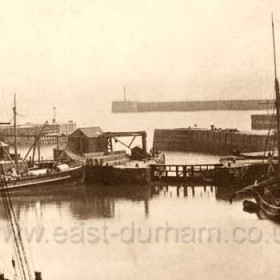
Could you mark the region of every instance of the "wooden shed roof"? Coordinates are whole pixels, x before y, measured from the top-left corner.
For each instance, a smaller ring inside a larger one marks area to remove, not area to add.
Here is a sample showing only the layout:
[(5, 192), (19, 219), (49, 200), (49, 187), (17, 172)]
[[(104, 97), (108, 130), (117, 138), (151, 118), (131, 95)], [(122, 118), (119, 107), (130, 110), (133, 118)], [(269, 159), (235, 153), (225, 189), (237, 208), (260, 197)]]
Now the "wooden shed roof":
[(101, 128), (99, 127), (89, 127), (85, 128), (79, 128), (74, 131), (69, 137), (82, 137), (93, 138), (97, 138), (99, 136), (103, 134), (103, 132)]

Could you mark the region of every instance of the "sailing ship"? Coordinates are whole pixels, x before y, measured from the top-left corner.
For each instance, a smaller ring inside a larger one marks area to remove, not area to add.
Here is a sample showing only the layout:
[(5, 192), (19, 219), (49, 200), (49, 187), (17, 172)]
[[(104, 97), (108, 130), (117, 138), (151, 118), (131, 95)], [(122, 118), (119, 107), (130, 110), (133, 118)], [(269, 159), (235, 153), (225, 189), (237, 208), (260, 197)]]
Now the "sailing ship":
[[(259, 182), (255, 182), (255, 184), (248, 186), (241, 190), (236, 192), (231, 196), (230, 201), (237, 195), (242, 193), (254, 195), (253, 196), (255, 199), (256, 203), (255, 205), (246, 200), (243, 202), (244, 210), (249, 212), (253, 209), (256, 210), (257, 214), (264, 213), (266, 217), (271, 218), (269, 219), (280, 221), (280, 157), (278, 156), (277, 161), (276, 167), (272, 168), (272, 161), (268, 171), (267, 178)], [(275, 86), (275, 95), (276, 117), (277, 120), (276, 133), (278, 154), (280, 150), (280, 103), (279, 82), (277, 77), (276, 62), (275, 37), (274, 31), (274, 27), (273, 14), (272, 17), (272, 28), (273, 46), (274, 64)]]
[[(1, 141), (0, 146), (8, 161), (1, 162), (1, 166), (0, 173), (6, 183), (6, 187), (5, 190), (13, 191), (18, 190), (27, 190), (34, 189), (34, 187), (44, 186), (51, 187), (58, 184), (63, 184), (68, 185), (74, 183), (83, 183), (85, 174), (84, 165), (83, 161), (77, 161), (69, 160), (65, 162), (49, 161), (44, 162), (40, 160), (40, 136), (47, 122), (45, 124), (41, 129), (32, 145), (23, 159), (20, 159), (18, 154), (17, 139), (17, 120), (16, 99), (15, 95), (14, 100), (13, 114), (14, 112), (14, 152), (13, 159)], [(28, 155), (32, 149), (33, 147), (33, 160), (28, 162), (26, 160)], [(35, 149), (38, 144), (38, 160), (36, 163), (34, 160)]]

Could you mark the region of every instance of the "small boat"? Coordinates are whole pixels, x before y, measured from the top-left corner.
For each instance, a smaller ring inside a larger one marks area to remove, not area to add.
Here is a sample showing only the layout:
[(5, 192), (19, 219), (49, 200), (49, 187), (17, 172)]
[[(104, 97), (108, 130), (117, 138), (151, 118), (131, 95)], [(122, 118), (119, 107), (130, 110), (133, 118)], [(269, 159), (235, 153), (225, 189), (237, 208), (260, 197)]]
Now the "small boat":
[(250, 213), (257, 213), (259, 211), (259, 207), (257, 203), (256, 205), (256, 203), (249, 200), (245, 200), (244, 202), (243, 200), (243, 211)]
[(271, 186), (261, 189), (255, 189), (253, 192), (253, 196), (254, 194), (257, 203), (260, 208), (265, 215), (269, 218), (275, 220), (280, 220), (280, 189), (278, 185), (274, 185), (276, 186)]
[(243, 189), (236, 192), (231, 196), (230, 201), (232, 202), (233, 198), (239, 194), (247, 194), (252, 195), (255, 199), (257, 205), (253, 206), (253, 202), (245, 200), (243, 204), (244, 210), (247, 212), (254, 212), (261, 211), (267, 217), (271, 219), (280, 221), (280, 191), (279, 182), (280, 178), (278, 177), (277, 179), (275, 178), (249, 186)]

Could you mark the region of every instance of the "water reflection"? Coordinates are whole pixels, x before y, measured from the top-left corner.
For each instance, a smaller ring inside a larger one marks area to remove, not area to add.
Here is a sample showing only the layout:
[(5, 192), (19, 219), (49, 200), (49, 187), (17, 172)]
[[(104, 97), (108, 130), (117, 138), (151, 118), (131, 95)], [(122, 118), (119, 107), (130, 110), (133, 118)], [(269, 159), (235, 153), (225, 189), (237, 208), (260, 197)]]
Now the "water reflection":
[(163, 197), (179, 197), (177, 198), (184, 197), (192, 197), (194, 198), (199, 196), (200, 197), (215, 197), (216, 189), (216, 187), (211, 185), (197, 186), (199, 185), (166, 185), (160, 184), (162, 185), (156, 185), (151, 188), (151, 192), (152, 196), (159, 196), (163, 195)]
[[(193, 267), (184, 263), (185, 259), (197, 259), (201, 265), (201, 255), (207, 255), (214, 250), (225, 255), (229, 253), (229, 244), (225, 243), (210, 244), (206, 242), (201, 246), (196, 243), (159, 243), (152, 241), (146, 244), (140, 243), (125, 243), (122, 238), (127, 240), (133, 226), (144, 234), (151, 231), (154, 237), (158, 229), (168, 226), (181, 232), (181, 228), (190, 228), (196, 233), (202, 228), (214, 228), (219, 229), (226, 240), (231, 240), (230, 233), (236, 228), (242, 227), (246, 232), (252, 228), (259, 228), (264, 231), (273, 230), (271, 223), (265, 222), (260, 223), (257, 217), (242, 212), (241, 202), (230, 205), (228, 198), (234, 190), (226, 187), (222, 188), (211, 185), (203, 185), (197, 186), (188, 184), (172, 185), (162, 184), (149, 186), (108, 186), (91, 184), (66, 188), (56, 192), (50, 191), (40, 192), (17, 196), (13, 195), (11, 199), (21, 224), (31, 230), (39, 228), (45, 229), (42, 242), (38, 243), (34, 241), (28, 244), (37, 265), (48, 279), (91, 279), (93, 275), (99, 275), (98, 279), (123, 279), (123, 274), (119, 274), (116, 264), (124, 265), (123, 270), (128, 265), (138, 276), (134, 279), (158, 279), (149, 276), (170, 263), (170, 254), (175, 257), (180, 266), (186, 269), (184, 276)], [(102, 234), (99, 242), (92, 244), (87, 241), (87, 230), (93, 227), (101, 231), (105, 223), (108, 228), (108, 233), (119, 234), (119, 238), (109, 234), (109, 244), (102, 242)], [(67, 233), (68, 238), (66, 243), (58, 243), (54, 233), (56, 229), (62, 227)], [(73, 228), (78, 228), (83, 234), (80, 243), (74, 242), (71, 237)], [(158, 268), (150, 267), (150, 260), (153, 253), (157, 256), (156, 261)], [(240, 250), (240, 244), (233, 244), (230, 248), (239, 254)], [(0, 210), (0, 219), (6, 219), (2, 204)], [(246, 252), (251, 249), (250, 244), (241, 244)], [(210, 258), (202, 266), (209, 266), (212, 261), (212, 253)], [(12, 244), (6, 244), (2, 239), (1, 248), (9, 245), (12, 249)], [(250, 255), (251, 260), (255, 255), (255, 246)], [(10, 256), (8, 249), (3, 249), (4, 255)], [(73, 266), (73, 260), (82, 260), (82, 261)], [(132, 255), (136, 256), (138, 263), (135, 265)], [(145, 278), (141, 276), (143, 271), (147, 272)], [(80, 277), (81, 270), (85, 273), (84, 277)], [(50, 272), (49, 266), (57, 268)], [(181, 279), (181, 274), (172, 278)], [(162, 258), (168, 250), (167, 258)], [(268, 246), (261, 249), (270, 250)], [(170, 231), (170, 242), (173, 235)], [(124, 236), (120, 234), (124, 228)], [(105, 268), (100, 271), (99, 267)], [(253, 268), (255, 263), (251, 262)], [(218, 256), (215, 262), (219, 261)]]
[[(20, 217), (21, 213), (32, 211), (36, 212), (36, 217), (43, 216), (44, 208), (52, 206), (58, 210), (67, 207), (71, 214), (71, 216), (77, 220), (82, 220), (104, 218), (115, 218), (115, 205), (116, 201), (127, 200), (137, 202), (143, 202), (143, 210), (146, 216), (149, 217), (149, 200), (151, 197), (151, 189), (146, 186), (124, 186), (90, 185), (79, 185), (68, 188), (64, 188), (56, 191), (52, 190), (40, 190), (39, 192), (17, 193), (11, 194), (11, 198), (14, 209), (18, 218)], [(0, 209), (0, 218), (6, 219), (6, 215), (2, 203)]]
[[(10, 194), (12, 204), (18, 218), (20, 217), (20, 213), (29, 212), (27, 211), (33, 210), (36, 212), (36, 216), (43, 216), (44, 208), (47, 208), (49, 206), (54, 206), (58, 209), (62, 208), (63, 204), (79, 199), (84, 196), (84, 185), (74, 185), (76, 186), (62, 187), (57, 189), (53, 189), (41, 188), (37, 190), (20, 191), (16, 192)], [(0, 210), (0, 216), (2, 219), (6, 219), (6, 216), (3, 205), (1, 203)]]
[[(105, 199), (111, 202), (109, 203), (114, 206), (117, 201), (128, 200), (134, 202), (139, 202), (139, 203), (143, 202), (144, 207), (143, 209), (147, 218), (149, 215), (149, 200), (151, 197), (151, 190), (149, 186), (129, 185), (118, 186), (110, 185), (99, 185), (93, 184), (95, 185), (86, 185), (86, 192), (88, 199), (92, 200), (94, 199), (100, 201)], [(104, 217), (104, 213), (100, 213), (102, 217)], [(115, 215), (110, 216), (113, 218)]]
[[(20, 217), (20, 213), (32, 210), (36, 212), (36, 216), (42, 216), (45, 207), (54, 206), (58, 211), (62, 208), (68, 207), (72, 217), (78, 220), (82, 220), (104, 218), (115, 218), (115, 207), (116, 203), (125, 200), (139, 203), (143, 202), (143, 211), (146, 217), (149, 217), (150, 208), (149, 207), (149, 201), (154, 198), (181, 198), (194, 199), (198, 198), (220, 200), (228, 202), (231, 194), (237, 189), (222, 187), (218, 187), (211, 185), (207, 185), (197, 186), (188, 184), (184, 185), (168, 185), (162, 184), (150, 186), (123, 186), (95, 185), (80, 185), (69, 188), (64, 188), (56, 191), (50, 190), (35, 192), (13, 194), (11, 198), (17, 216)], [(0, 207), (0, 218), (7, 219), (2, 204)]]

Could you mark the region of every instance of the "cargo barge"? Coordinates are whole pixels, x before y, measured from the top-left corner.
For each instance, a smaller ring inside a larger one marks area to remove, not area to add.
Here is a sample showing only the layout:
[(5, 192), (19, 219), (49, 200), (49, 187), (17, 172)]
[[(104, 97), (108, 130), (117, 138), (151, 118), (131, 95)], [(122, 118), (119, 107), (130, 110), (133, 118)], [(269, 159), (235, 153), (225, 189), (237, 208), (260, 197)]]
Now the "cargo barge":
[(156, 129), (154, 132), (153, 147), (158, 150), (163, 151), (173, 151), (196, 152), (203, 152), (220, 155), (228, 155), (233, 153), (246, 152), (258, 152), (274, 148), (274, 135), (267, 136), (267, 133), (259, 132), (260, 133), (240, 132), (235, 129), (214, 129), (212, 126), (212, 129), (190, 128), (164, 129)]

